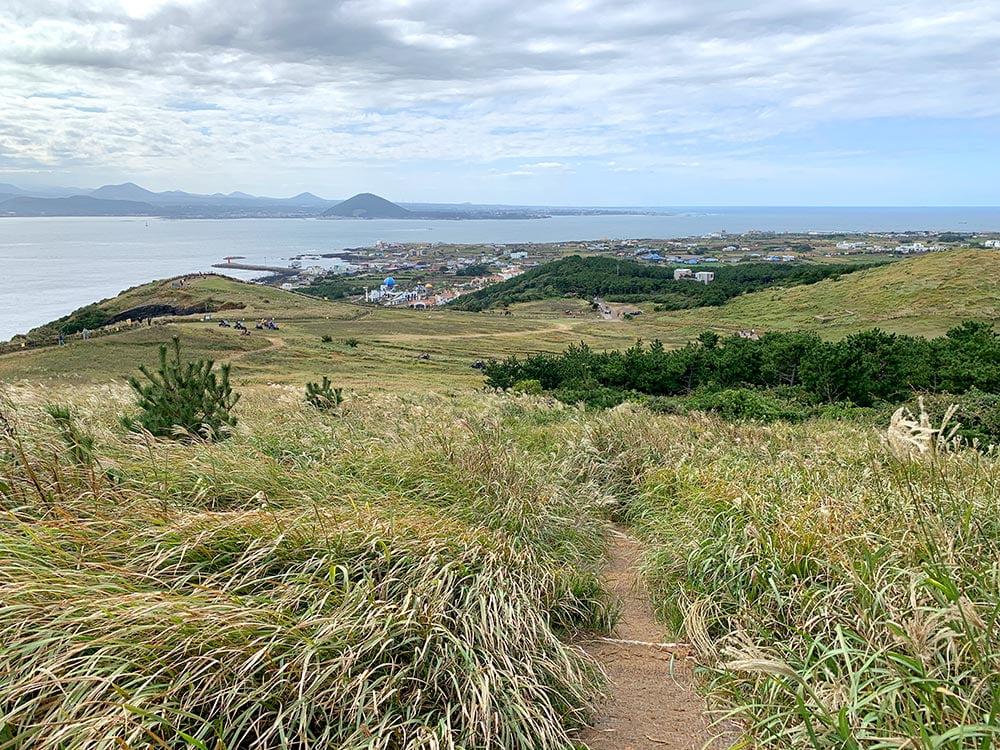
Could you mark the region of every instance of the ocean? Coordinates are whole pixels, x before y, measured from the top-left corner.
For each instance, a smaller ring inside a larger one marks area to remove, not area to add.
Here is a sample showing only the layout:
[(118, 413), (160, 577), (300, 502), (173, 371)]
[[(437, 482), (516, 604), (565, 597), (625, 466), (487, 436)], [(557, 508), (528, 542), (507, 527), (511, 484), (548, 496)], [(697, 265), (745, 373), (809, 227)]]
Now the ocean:
[[(467, 243), (509, 243), (638, 238), (677, 238), (723, 231), (737, 233), (753, 230), (787, 232), (878, 231), (911, 230), (1000, 231), (1000, 208), (671, 208), (655, 215), (567, 216), (530, 220), (472, 220), (466, 221), (266, 219), (230, 220), (175, 220), (119, 218), (0, 218), (0, 341), (143, 282), (190, 272), (207, 271), (227, 256), (245, 256), (245, 263), (282, 266), (292, 255), (333, 253), (346, 248), (370, 246), (377, 241)], [(249, 280), (260, 273), (235, 271), (231, 275)]]

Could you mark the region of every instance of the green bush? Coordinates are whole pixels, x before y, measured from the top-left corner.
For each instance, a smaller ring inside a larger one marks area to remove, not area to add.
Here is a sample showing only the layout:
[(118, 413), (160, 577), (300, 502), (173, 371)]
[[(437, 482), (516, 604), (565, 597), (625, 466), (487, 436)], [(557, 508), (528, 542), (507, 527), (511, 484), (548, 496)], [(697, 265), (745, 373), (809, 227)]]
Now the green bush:
[(334, 340), (332, 336), (328, 334), (325, 334), (321, 336), (321, 342), (324, 343), (330, 343)]
[(754, 421), (771, 422), (779, 420), (797, 421), (808, 417), (808, 412), (800, 406), (780, 399), (767, 393), (744, 388), (713, 392), (699, 393), (686, 400), (691, 409), (716, 412), (725, 419), (736, 421)]
[(543, 387), (540, 381), (536, 379), (522, 379), (513, 384), (511, 387), (512, 392), (534, 395), (538, 395), (543, 393)]
[(324, 376), (321, 383), (309, 382), (306, 386), (306, 391), (305, 400), (315, 408), (323, 410), (335, 408), (343, 402), (342, 392), (342, 388), (332, 388), (332, 384), (328, 377)]
[(168, 359), (168, 346), (162, 345), (159, 351), (159, 365), (156, 371), (140, 365), (140, 371), (148, 382), (143, 382), (134, 376), (129, 378), (129, 385), (137, 394), (140, 413), (137, 418), (126, 417), (122, 421), (128, 429), (143, 429), (156, 436), (188, 439), (195, 435), (215, 440), (225, 438), (238, 419), (231, 413), (240, 397), (229, 385), (229, 364), (222, 365), (218, 374), (213, 372), (214, 362), (210, 360), (182, 361), (179, 337), (173, 337), (173, 357)]
[(349, 338), (344, 341), (345, 345), (351, 348), (358, 348), (360, 341), (356, 338)]
[(567, 384), (553, 391), (552, 395), (560, 401), (569, 405), (583, 403), (590, 407), (599, 408), (611, 408), (629, 400), (641, 400), (641, 396), (633, 392), (603, 386), (590, 379), (582, 379)]

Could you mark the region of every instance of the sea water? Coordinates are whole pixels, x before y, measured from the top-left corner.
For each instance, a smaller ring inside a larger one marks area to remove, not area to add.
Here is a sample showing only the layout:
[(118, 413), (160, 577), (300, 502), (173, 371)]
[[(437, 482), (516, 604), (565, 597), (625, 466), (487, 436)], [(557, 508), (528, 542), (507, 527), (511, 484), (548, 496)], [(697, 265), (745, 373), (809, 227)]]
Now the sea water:
[[(421, 220), (330, 220), (308, 219), (184, 220), (120, 218), (0, 218), (0, 341), (66, 314), (83, 305), (116, 295), (121, 290), (150, 280), (211, 269), (228, 256), (244, 256), (243, 263), (284, 266), (292, 255), (335, 253), (342, 249), (370, 246), (377, 242), (513, 243), (636, 238), (679, 238), (723, 231), (738, 233), (752, 230), (790, 232), (944, 230), (961, 231), (1000, 231), (1000, 208), (672, 208), (653, 215), (562, 216), (545, 219), (441, 221)], [(226, 271), (230, 275), (247, 280), (261, 274), (255, 272)]]

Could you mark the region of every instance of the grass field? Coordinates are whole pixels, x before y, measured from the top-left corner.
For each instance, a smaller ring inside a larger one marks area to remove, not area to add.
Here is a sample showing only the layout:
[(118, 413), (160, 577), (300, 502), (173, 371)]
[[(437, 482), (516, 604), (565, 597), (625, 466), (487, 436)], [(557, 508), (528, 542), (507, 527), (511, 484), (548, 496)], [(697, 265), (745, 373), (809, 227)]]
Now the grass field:
[[(660, 339), (669, 345), (681, 345), (708, 328), (731, 334), (741, 329), (772, 330), (814, 330), (831, 339), (876, 325), (895, 332), (937, 336), (966, 319), (1000, 320), (1000, 253), (980, 250), (959, 250), (927, 255), (812, 285), (745, 295), (719, 307), (667, 313), (656, 313), (652, 305), (635, 305), (645, 313), (631, 321), (603, 321), (580, 299), (560, 299), (513, 306), (513, 316), (434, 309), (425, 311), (366, 307), (318, 299), (216, 277), (193, 281), (178, 290), (165, 281), (135, 289), (105, 304), (116, 313), (148, 303), (188, 306), (209, 301), (241, 307), (213, 315), (250, 322), (274, 316), (280, 325), (280, 332), (256, 331), (241, 340), (236, 331), (200, 321), (201, 315), (163, 319), (163, 325), (125, 329), (85, 342), (74, 336), (60, 352), (52, 348), (0, 355), (0, 378), (10, 381), (96, 383), (118, 378), (155, 358), (155, 345), (179, 335), (190, 354), (232, 361), (235, 378), (246, 381), (300, 384), (325, 374), (350, 387), (475, 388), (482, 381), (471, 365), (476, 359), (539, 351), (557, 351), (581, 340), (598, 349), (625, 348), (638, 339)], [(345, 344), (356, 338), (356, 348)]]
[(503, 428), (506, 405), (495, 399), (474, 409), (431, 396), (353, 399), (346, 414), (327, 416), (304, 405), (299, 391), (273, 385), (246, 393), (236, 434), (224, 443), (187, 445), (124, 434), (114, 420), (130, 407), (122, 389), (81, 390), (71, 401), (77, 427), (95, 440), (93, 452), (73, 453), (43, 405), (65, 394), (9, 389), (0, 408), (0, 622), (5, 666), (0, 678), (0, 746), (24, 748), (141, 747), (496, 747), (529, 748), (570, 747), (567, 731), (584, 722), (600, 682), (598, 669), (562, 639), (577, 628), (607, 629), (613, 617), (596, 577), (604, 523), (591, 508), (602, 498), (595, 487), (563, 481), (550, 456), (524, 449)]
[[(1000, 458), (972, 450), (899, 453), (870, 426), (820, 420), (799, 425), (735, 425), (705, 416), (664, 416), (630, 406), (596, 413), (524, 396), (355, 395), (336, 416), (307, 408), (300, 389), (272, 384), (247, 389), (235, 435), (221, 444), (175, 443), (124, 433), (116, 418), (132, 408), (122, 387), (81, 387), (69, 398), (63, 388), (7, 387), (0, 422), (0, 630), (4, 634), (5, 670), (0, 678), (0, 746), (15, 748), (118, 747), (349, 747), (571, 748), (600, 688), (600, 670), (567, 641), (579, 628), (606, 630), (615, 616), (597, 575), (609, 520), (628, 523), (648, 545), (643, 569), (655, 604), (677, 637), (693, 642), (713, 705), (727, 707), (762, 748), (989, 748), (1000, 736), (999, 494)], [(68, 436), (43, 410), (52, 401), (70, 401), (79, 432)], [(81, 431), (94, 439), (92, 453), (67, 451)]]

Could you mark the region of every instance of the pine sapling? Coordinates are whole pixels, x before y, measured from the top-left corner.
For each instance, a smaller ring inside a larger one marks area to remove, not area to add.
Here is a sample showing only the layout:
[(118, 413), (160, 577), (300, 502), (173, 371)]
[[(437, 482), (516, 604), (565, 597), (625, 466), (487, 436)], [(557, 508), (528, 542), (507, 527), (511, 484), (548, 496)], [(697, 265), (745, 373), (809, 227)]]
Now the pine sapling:
[(148, 382), (143, 382), (133, 375), (128, 383), (138, 396), (139, 417), (122, 420), (129, 429), (143, 429), (156, 436), (185, 439), (197, 434), (212, 440), (225, 438), (238, 419), (231, 413), (240, 397), (229, 385), (229, 364), (222, 365), (216, 374), (213, 360), (182, 361), (179, 338), (174, 336), (172, 356), (168, 358), (168, 346), (160, 346), (158, 367), (154, 372), (145, 366), (140, 366), (140, 371)]

